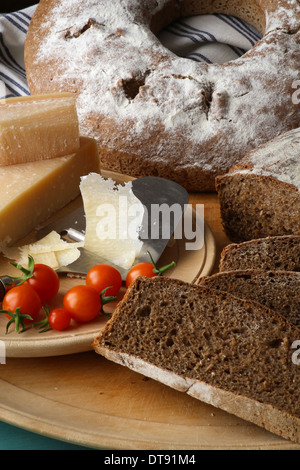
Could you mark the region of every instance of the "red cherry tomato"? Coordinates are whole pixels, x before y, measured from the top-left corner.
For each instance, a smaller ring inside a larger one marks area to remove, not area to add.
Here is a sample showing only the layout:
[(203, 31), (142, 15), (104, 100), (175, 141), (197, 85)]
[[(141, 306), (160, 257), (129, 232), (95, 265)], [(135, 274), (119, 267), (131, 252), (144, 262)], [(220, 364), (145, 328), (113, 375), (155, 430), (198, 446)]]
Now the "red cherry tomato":
[(64, 309), (68, 311), (74, 320), (81, 323), (91, 321), (99, 315), (101, 311), (101, 300), (99, 295), (96, 290), (89, 286), (83, 285), (79, 285), (71, 288), (65, 295), (63, 301), (63, 305)]
[(50, 327), (55, 330), (62, 331), (66, 329), (70, 324), (71, 320), (71, 313), (66, 310), (62, 308), (54, 308), (49, 314), (48, 318), (48, 322)]
[(31, 286), (38, 294), (42, 302), (47, 302), (55, 297), (59, 289), (60, 283), (59, 277), (55, 270), (53, 270), (50, 266), (43, 264), (35, 264), (32, 277), (28, 278), (25, 283)]
[(122, 285), (122, 278), (120, 273), (117, 269), (112, 266), (104, 264), (98, 264), (91, 268), (88, 272), (86, 276), (86, 285), (95, 289), (99, 294), (108, 287), (111, 287), (105, 291), (105, 296), (115, 296), (119, 291)]
[(157, 276), (157, 273), (154, 272), (154, 266), (152, 263), (144, 262), (143, 263), (139, 263), (135, 265), (131, 268), (127, 274), (126, 279), (126, 287), (128, 288), (131, 283), (139, 276), (143, 276), (151, 278)]
[[(42, 307), (42, 303), (40, 298), (36, 291), (30, 286), (25, 283), (18, 286), (11, 288), (5, 295), (2, 304), (2, 309), (14, 313), (19, 307), (21, 315), (29, 315), (34, 321), (37, 317)], [(26, 319), (24, 321), (28, 323), (32, 320)], [(7, 318), (11, 318), (10, 314), (6, 314)]]

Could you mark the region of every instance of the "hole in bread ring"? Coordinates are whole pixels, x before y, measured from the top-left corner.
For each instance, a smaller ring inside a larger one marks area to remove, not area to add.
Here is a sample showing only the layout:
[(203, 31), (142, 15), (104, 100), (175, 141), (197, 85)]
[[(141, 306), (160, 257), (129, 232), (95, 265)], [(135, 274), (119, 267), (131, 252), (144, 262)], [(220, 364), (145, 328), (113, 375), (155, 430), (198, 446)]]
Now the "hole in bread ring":
[(200, 15), (189, 17), (181, 18), (164, 28), (157, 36), (162, 45), (179, 57), (185, 58), (199, 62), (210, 64), (216, 63), (221, 64), (237, 59), (242, 56), (247, 52), (262, 38), (262, 34), (251, 25), (236, 17), (220, 14), (214, 14), (212, 15)]
[[(197, 35), (197, 31), (193, 32), (193, 23), (190, 23), (191, 17), (197, 17), (201, 22), (200, 15), (208, 19), (207, 15), (211, 15), (223, 22), (247, 35), (250, 42), (249, 46), (244, 52), (245, 53), (252, 49), (257, 41), (265, 36), (271, 31), (275, 29), (290, 32), (296, 32), (298, 28), (296, 18), (300, 16), (295, 14), (295, 21), (292, 20), (293, 13), (288, 11), (288, 7), (285, 1), (273, 2), (262, 0), (258, 6), (256, 2), (247, 0), (217, 0), (213, 1), (209, 0), (185, 0), (179, 4), (175, 1), (170, 1), (162, 2), (163, 6), (159, 8), (151, 18), (150, 27), (151, 31), (157, 36), (162, 44), (180, 57), (186, 57), (197, 61), (211, 63), (206, 56), (196, 52), (192, 54), (188, 57), (188, 50), (182, 50), (180, 43), (173, 46), (172, 41), (176, 35), (183, 37), (190, 37), (190, 41), (193, 41)], [(211, 45), (211, 41), (215, 39), (206, 35), (205, 41)], [(243, 55), (243, 51), (234, 50), (239, 57)], [(185, 41), (184, 47), (193, 49), (188, 43), (189, 41)], [(169, 38), (165, 31), (171, 27), (171, 32), (169, 29)], [(218, 62), (217, 60), (213, 62), (224, 63), (227, 61)], [(299, 0), (295, 1), (299, 5)], [(188, 26), (185, 21), (189, 22)]]
[[(271, 2), (267, 0), (262, 0), (258, 6), (257, 2), (246, 0), (217, 0), (213, 1), (209, 0), (185, 0), (180, 2), (171, 0), (167, 1), (155, 2), (158, 4), (156, 9), (150, 20), (150, 28), (153, 33), (156, 34), (169, 24), (181, 18), (198, 15), (219, 14), (235, 16), (255, 27), (263, 36), (272, 29), (272, 19), (274, 16), (278, 27), (278, 11), (282, 3), (282, 7), (286, 6), (284, 1), (275, 2)], [(282, 18), (282, 26), (284, 26), (284, 15)]]

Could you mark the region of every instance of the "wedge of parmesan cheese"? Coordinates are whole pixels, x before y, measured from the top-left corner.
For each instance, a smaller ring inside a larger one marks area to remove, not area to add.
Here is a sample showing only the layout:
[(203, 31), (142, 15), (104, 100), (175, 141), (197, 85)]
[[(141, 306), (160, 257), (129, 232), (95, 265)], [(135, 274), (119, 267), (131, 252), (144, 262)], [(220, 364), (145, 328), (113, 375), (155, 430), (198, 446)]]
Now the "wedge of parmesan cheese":
[(14, 260), (21, 265), (27, 265), (29, 254), (33, 257), (36, 264), (42, 263), (48, 265), (54, 269), (58, 269), (67, 266), (75, 261), (79, 258), (80, 254), (79, 248), (83, 246), (83, 242), (74, 242), (69, 243), (62, 239), (60, 235), (57, 232), (53, 231), (42, 239), (27, 245), (18, 247), (6, 248), (3, 250), (6, 257)]
[(142, 223), (144, 212), (144, 207), (140, 201), (134, 194), (132, 190), (132, 183), (128, 182), (123, 185), (118, 185), (111, 179), (105, 179), (99, 174), (91, 173), (81, 178), (80, 189), (82, 197), (86, 219), (86, 226), (84, 248), (125, 269), (129, 269), (142, 250), (143, 243), (139, 238), (139, 231)]
[(80, 177), (92, 171), (99, 171), (99, 157), (97, 144), (94, 139), (82, 137), (80, 149), (75, 154), (51, 159), (2, 167), (0, 173), (0, 246), (12, 246), (40, 225), (75, 198), (80, 195)]
[(0, 166), (31, 162), (49, 159), (71, 154), (77, 151), (80, 146), (79, 127), (75, 99), (71, 93), (54, 93), (11, 98), (0, 100)]

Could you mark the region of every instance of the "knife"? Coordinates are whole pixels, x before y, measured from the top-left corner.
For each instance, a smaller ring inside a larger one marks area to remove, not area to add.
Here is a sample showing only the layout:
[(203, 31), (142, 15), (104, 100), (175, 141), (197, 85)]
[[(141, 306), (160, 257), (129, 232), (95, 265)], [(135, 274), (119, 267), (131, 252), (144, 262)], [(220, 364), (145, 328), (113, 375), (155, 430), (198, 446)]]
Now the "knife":
[[(139, 234), (140, 239), (143, 241), (143, 246), (139, 257), (135, 259), (135, 264), (145, 261), (150, 262), (148, 251), (150, 252), (155, 263), (158, 261), (183, 214), (187, 206), (189, 199), (188, 192), (180, 185), (164, 178), (151, 176), (145, 176), (132, 181), (132, 190), (134, 194), (140, 201), (143, 205), (145, 209), (144, 216)], [(83, 205), (77, 209), (42, 228), (36, 232), (39, 240), (54, 230), (62, 236), (67, 237), (73, 241), (84, 241), (84, 235), (86, 226), (84, 209)], [(81, 246), (79, 259), (67, 266), (60, 267), (57, 272), (78, 274), (84, 276), (92, 266), (103, 263), (115, 266), (119, 271), (124, 281), (129, 270), (115, 265), (111, 262), (88, 250)], [(167, 217), (161, 216), (164, 209)], [(152, 236), (153, 229), (155, 226), (155, 236)], [(173, 218), (172, 213), (173, 208), (177, 209), (173, 213)]]

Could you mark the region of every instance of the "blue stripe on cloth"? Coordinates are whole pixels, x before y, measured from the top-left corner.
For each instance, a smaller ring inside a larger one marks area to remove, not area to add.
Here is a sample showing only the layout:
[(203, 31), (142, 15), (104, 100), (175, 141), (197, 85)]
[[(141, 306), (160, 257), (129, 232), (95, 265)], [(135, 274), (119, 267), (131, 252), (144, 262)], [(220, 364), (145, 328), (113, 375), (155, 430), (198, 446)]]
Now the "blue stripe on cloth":
[(26, 13), (26, 12), (21, 10), (21, 11), (18, 12), (19, 14), (23, 16), (29, 20), (30, 23), (31, 19), (31, 16)]
[(9, 48), (6, 46), (3, 37), (3, 35), (0, 31), (0, 59), (9, 67), (13, 69), (19, 74), (26, 78), (26, 75), (25, 70), (14, 58), (10, 52)]
[(194, 42), (198, 43), (200, 41), (194, 36), (197, 36), (205, 42), (207, 41), (207, 40), (203, 34), (197, 33), (193, 34), (195, 35), (189, 34), (189, 31), (187, 31), (180, 27), (175, 23), (169, 26), (165, 29), (175, 35), (185, 37), (190, 39)]
[(24, 65), (24, 44), (29, 24), (36, 7), (36, 5), (23, 10), (6, 14), (0, 15), (0, 99), (17, 96), (23, 96), (30, 95)]
[[(13, 78), (4, 73), (0, 71), (0, 77), (2, 77), (3, 78), (6, 85), (9, 89), (9, 83), (10, 85), (10, 90), (13, 91), (13, 90), (16, 92), (17, 96), (20, 96), (20, 93), (23, 92), (23, 94), (28, 95), (30, 94), (28, 90), (28, 88), (24, 87), (21, 83), (15, 80), (15, 77)], [(16, 88), (12, 88), (12, 84), (14, 87)], [(16, 90), (20, 89), (19, 90), (19, 91)]]
[[(27, 82), (26, 73), (22, 72), (16, 68), (7, 63), (6, 62), (5, 68), (5, 72), (9, 73), (14, 76), (14, 78), (17, 80), (19, 76), (21, 80), (23, 83), (24, 81)], [(1, 50), (0, 53), (0, 63), (2, 60), (4, 64), (6, 61), (2, 59), (1, 54)], [(0, 71), (1, 73), (1, 69), (0, 67)]]
[(237, 46), (228, 45), (228, 47), (229, 47), (235, 52), (238, 57), (239, 57), (247, 52), (243, 49), (236, 47)]
[(245, 29), (249, 31), (249, 32), (257, 42), (259, 40), (261, 39), (261, 35), (257, 32), (256, 33), (252, 27), (251, 29), (251, 26), (243, 20), (237, 17), (230, 17), (241, 24)]
[(26, 26), (26, 33), (29, 26), (29, 22), (31, 21), (26, 20), (20, 15), (18, 15), (20, 14), (16, 12), (14, 13), (10, 14), (18, 20), (18, 21)]
[(15, 94), (11, 93), (9, 94), (5, 93), (2, 97), (0, 93), (0, 99), (2, 99), (15, 98), (16, 96)]
[[(180, 31), (184, 31), (189, 32), (189, 29), (193, 33), (200, 37), (205, 42), (218, 42), (215, 36), (208, 32), (194, 27), (186, 23), (181, 20), (178, 20), (172, 24), (167, 27), (168, 31), (183, 37), (187, 37), (191, 39), (195, 42), (199, 42), (194, 40), (194, 36), (186, 35), (174, 32), (170, 27), (176, 28)], [(237, 57), (239, 57), (244, 54), (245, 54), (246, 50), (228, 44), (224, 44), (234, 52)], [(193, 60), (197, 60), (192, 57), (194, 54), (208, 63), (213, 63), (208, 57), (198, 52), (194, 52), (189, 54), (187, 57)], [(185, 28), (179, 28), (178, 25), (181, 25)], [(209, 39), (204, 38), (206, 34)]]
[(18, 21), (17, 23), (12, 16), (8, 14), (5, 14), (4, 16), (7, 20), (8, 21), (11, 23), (26, 35), (27, 31), (27, 28), (23, 28), (19, 23), (18, 25)]
[[(164, 46), (180, 57), (185, 57), (194, 60), (193, 51), (198, 53), (197, 61), (199, 61), (202, 53), (203, 59), (206, 63), (223, 63), (240, 57), (246, 53), (261, 37), (260, 33), (253, 27), (242, 20), (236, 17), (220, 14), (212, 14), (181, 18), (172, 23), (160, 32), (158, 36)], [(210, 48), (205, 47), (210, 44)]]
[(253, 46), (255, 44), (256, 40), (254, 40), (250, 34), (243, 28), (236, 23), (238, 22), (232, 21), (232, 17), (230, 17), (223, 15), (219, 14), (215, 14), (215, 16), (219, 18), (221, 20), (229, 25), (238, 32), (242, 34), (250, 43)]
[(21, 93), (17, 91), (7, 83), (5, 83), (0, 79), (0, 99), (5, 99), (9, 97), (24, 96), (25, 94), (26, 93)]
[(217, 41), (214, 35), (213, 36), (210, 32), (201, 30), (185, 23), (184, 21), (180, 20), (178, 20), (175, 24), (177, 23), (180, 24), (190, 30), (193, 31), (201, 33), (203, 33), (209, 37), (210, 37), (212, 41)]
[[(194, 52), (190, 54), (186, 57), (188, 58), (195, 61), (199, 62), (203, 62), (203, 61), (207, 63), (212, 64), (212, 63), (207, 57), (202, 54), (201, 54), (198, 52)], [(194, 57), (195, 56), (197, 57)], [(200, 59), (202, 60), (199, 60)]]

